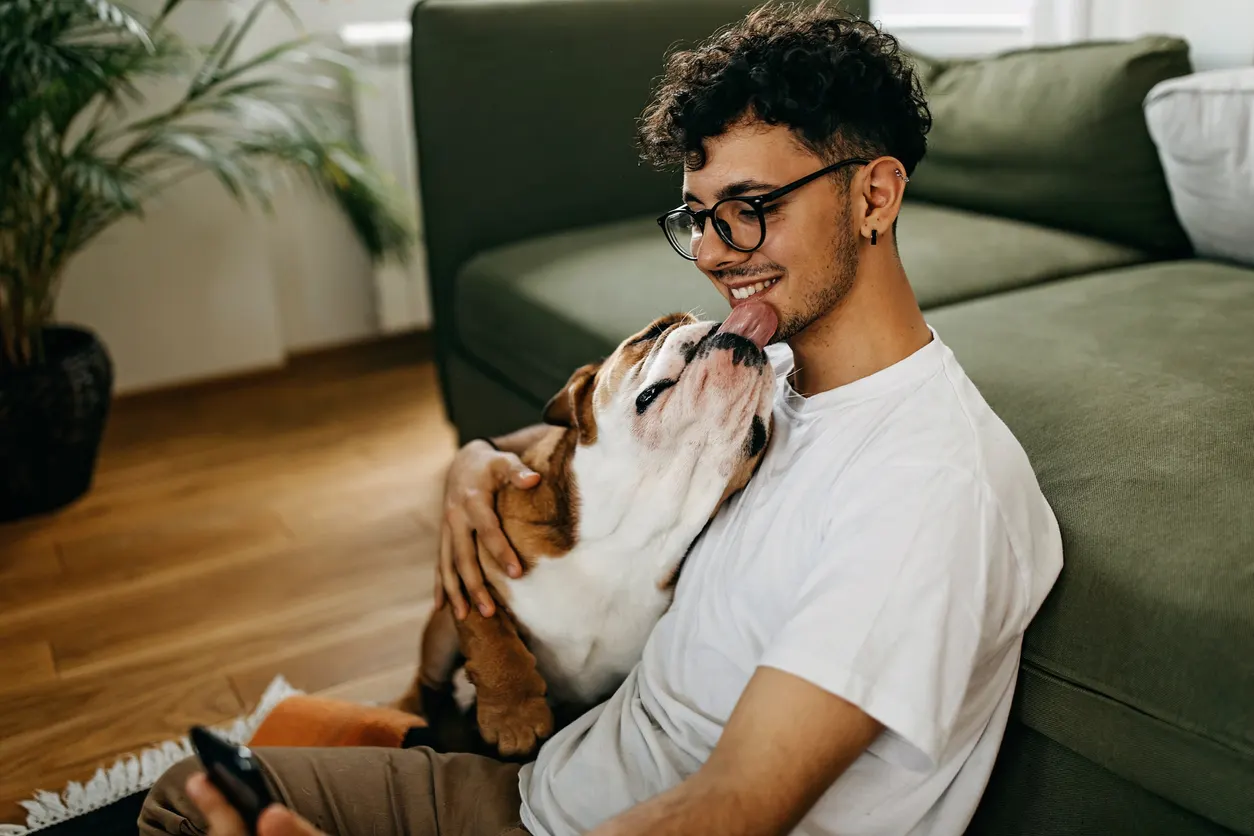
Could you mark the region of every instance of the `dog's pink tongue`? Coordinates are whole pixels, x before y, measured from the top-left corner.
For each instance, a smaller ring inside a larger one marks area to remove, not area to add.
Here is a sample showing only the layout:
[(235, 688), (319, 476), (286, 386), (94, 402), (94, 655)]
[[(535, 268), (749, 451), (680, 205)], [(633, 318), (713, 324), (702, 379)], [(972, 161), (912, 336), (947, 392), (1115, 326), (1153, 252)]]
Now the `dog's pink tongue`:
[(764, 348), (778, 327), (778, 318), (772, 307), (764, 301), (749, 301), (735, 307), (719, 329), (719, 333), (733, 333), (748, 338), (760, 348)]

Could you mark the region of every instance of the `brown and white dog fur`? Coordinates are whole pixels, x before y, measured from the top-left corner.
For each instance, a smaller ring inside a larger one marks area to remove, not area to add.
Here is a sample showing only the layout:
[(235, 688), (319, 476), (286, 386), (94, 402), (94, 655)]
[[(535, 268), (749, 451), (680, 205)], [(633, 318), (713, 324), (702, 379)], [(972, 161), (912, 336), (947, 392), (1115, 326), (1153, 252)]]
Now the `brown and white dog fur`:
[(551, 430), (520, 458), (542, 478), (535, 489), (504, 488), (496, 500), (503, 531), (523, 562), (524, 573), (515, 580), (489, 566), (486, 578), (499, 610), (486, 619), (472, 607), (466, 620), (456, 620), (447, 606), (433, 614), (424, 631), (418, 677), (397, 706), (426, 717), (431, 725), (451, 720), (433, 716), (433, 695), (450, 694), (454, 672), (462, 661), (475, 693), (478, 733), (503, 756), (526, 756), (555, 729), (615, 691), (640, 658), (648, 634), (670, 604), (674, 583), (686, 552), (721, 504), (748, 482), (769, 440), (775, 379), (763, 351), (754, 342), (683, 313), (661, 318), (625, 341), (602, 363), (579, 368), (544, 411)]

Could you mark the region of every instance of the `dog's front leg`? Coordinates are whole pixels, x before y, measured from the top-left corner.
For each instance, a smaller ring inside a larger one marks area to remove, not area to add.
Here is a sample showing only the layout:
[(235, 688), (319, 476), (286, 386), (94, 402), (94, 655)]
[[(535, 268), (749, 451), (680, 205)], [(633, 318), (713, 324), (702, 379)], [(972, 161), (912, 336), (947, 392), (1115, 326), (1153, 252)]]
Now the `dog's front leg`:
[(453, 673), (462, 659), (459, 649), (459, 637), (451, 604), (431, 613), (424, 627), (421, 643), (420, 662), (419, 669), (407, 692), (391, 706), (420, 716), (427, 717), (427, 708), (424, 704), (424, 691), (439, 692), (451, 691)]
[(457, 622), (462, 652), (466, 659), (467, 676), (475, 687), (478, 725), (483, 739), (506, 757), (531, 754), (539, 742), (553, 732), (553, 715), (545, 697), (547, 684), (537, 670), (535, 658), (522, 642), (512, 618), (504, 608), (498, 606), (496, 615), (486, 619), (473, 608), (465, 619)]

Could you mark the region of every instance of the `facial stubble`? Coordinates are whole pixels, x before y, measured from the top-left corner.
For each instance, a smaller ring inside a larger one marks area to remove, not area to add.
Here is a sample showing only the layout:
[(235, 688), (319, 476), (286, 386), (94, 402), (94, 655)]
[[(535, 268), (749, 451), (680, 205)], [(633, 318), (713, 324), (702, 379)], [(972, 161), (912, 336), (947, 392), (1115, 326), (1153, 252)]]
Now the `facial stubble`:
[(803, 302), (802, 310), (788, 314), (783, 317), (771, 343), (779, 343), (789, 340), (836, 309), (848, 295), (854, 284), (858, 262), (857, 241), (850, 224), (850, 206), (846, 202), (841, 216), (836, 219), (829, 248), (831, 255), (828, 280), (816, 284)]

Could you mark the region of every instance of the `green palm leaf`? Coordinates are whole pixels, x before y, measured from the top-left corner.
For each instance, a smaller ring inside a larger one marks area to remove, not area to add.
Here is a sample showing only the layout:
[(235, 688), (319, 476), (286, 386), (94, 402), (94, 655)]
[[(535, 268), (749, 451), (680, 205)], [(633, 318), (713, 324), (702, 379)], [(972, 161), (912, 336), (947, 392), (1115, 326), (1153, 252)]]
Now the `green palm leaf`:
[[(149, 20), (110, 0), (0, 0), (0, 369), (27, 364), (40, 356), (39, 334), (51, 312), (63, 267), (72, 255), (122, 217), (142, 214), (145, 202), (187, 177), (207, 171), (237, 200), (269, 206), (270, 174), (292, 171), (333, 198), (350, 219), (366, 249), (374, 259), (406, 255), (414, 234), (397, 185), (385, 178), (352, 137), (339, 104), (324, 95), (340, 81), (324, 67), (353, 67), (349, 59), (302, 34), (241, 59), (242, 46), (266, 9), (276, 7), (295, 19), (287, 0), (259, 0), (241, 20), (228, 24), (205, 50), (181, 43), (164, 26), (183, 0), (167, 0)], [(143, 101), (143, 81), (152, 78), (184, 78), (184, 96), (153, 116), (126, 119), (128, 107)]]
[(94, 10), (100, 22), (106, 26), (106, 31), (115, 31), (124, 30), (146, 45), (151, 49), (152, 45), (147, 28), (128, 11), (117, 5), (106, 0), (82, 0), (88, 9)]

